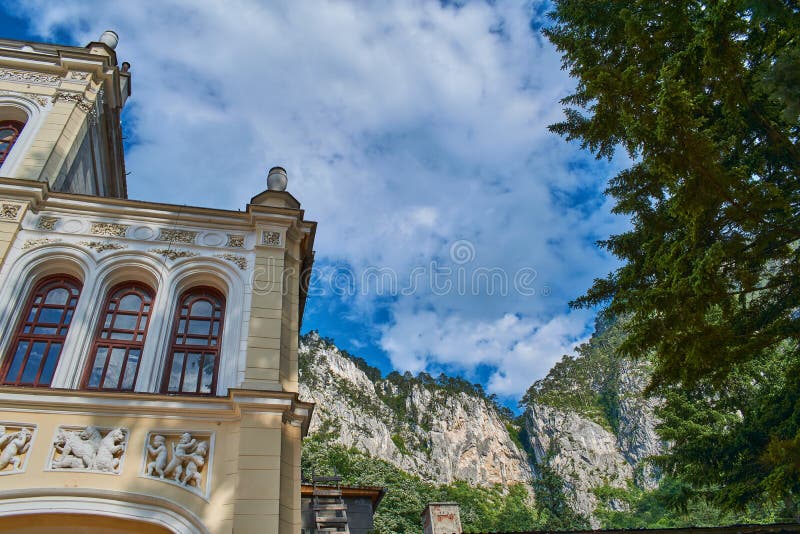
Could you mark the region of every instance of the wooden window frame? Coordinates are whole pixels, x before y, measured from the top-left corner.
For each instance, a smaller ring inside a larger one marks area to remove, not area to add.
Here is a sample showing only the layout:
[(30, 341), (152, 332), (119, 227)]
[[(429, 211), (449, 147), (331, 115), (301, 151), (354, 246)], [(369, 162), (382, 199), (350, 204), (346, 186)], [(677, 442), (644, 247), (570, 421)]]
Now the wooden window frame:
[[(207, 396), (215, 396), (218, 383), (223, 334), (225, 323), (226, 296), (215, 288), (207, 286), (195, 286), (181, 293), (176, 305), (165, 368), (162, 381), (161, 392), (170, 395)], [(201, 353), (202, 359), (197, 384), (197, 392), (182, 392), (186, 373), (187, 357), (183, 360), (181, 373), (177, 391), (170, 391), (169, 386), (173, 363), (176, 352), (187, 353)], [(179, 336), (185, 341), (190, 337), (197, 338), (201, 336), (188, 336), (188, 322), (193, 319), (215, 321), (214, 312), (219, 310), (219, 328), (216, 336), (210, 333), (206, 337), (207, 345), (202, 345), (178, 343)], [(210, 392), (204, 393), (200, 391), (203, 363), (208, 354), (213, 354), (215, 359)], [(210, 317), (196, 316), (191, 316), (191, 304), (198, 300), (210, 300), (216, 299), (218, 303), (212, 306), (212, 313)], [(181, 334), (178, 330), (181, 320), (186, 320), (186, 331)], [(185, 306), (189, 310), (186, 316), (182, 311)], [(212, 347), (210, 343), (216, 337), (216, 345)]]
[(0, 166), (4, 163), (20, 136), (25, 126), (25, 123), (14, 120), (2, 120), (0, 123), (0, 130), (6, 128), (13, 128), (16, 132), (9, 144), (9, 146), (4, 151), (0, 150)]
[[(135, 391), (141, 365), (141, 359), (153, 310), (153, 303), (155, 299), (155, 291), (149, 285), (136, 281), (130, 281), (117, 284), (108, 290), (98, 322), (88, 361), (82, 377), (81, 387), (86, 390), (108, 392), (130, 392)], [(124, 349), (125, 353), (120, 368), (120, 373), (117, 379), (117, 387), (111, 388), (103, 386), (114, 349)], [(119, 302), (124, 296), (133, 292), (147, 296), (150, 300), (143, 300), (138, 312), (130, 312), (120, 313)], [(139, 350), (139, 356), (132, 385), (129, 389), (122, 387), (130, 355), (132, 350)], [(92, 388), (89, 383), (100, 348), (106, 348), (107, 354), (98, 384)], [(117, 315), (136, 316), (136, 326), (141, 325), (144, 317), (144, 328), (131, 330), (114, 327)], [(106, 332), (111, 333), (112, 331), (133, 335), (131, 340), (114, 339), (110, 337), (102, 337)], [(110, 314), (112, 318), (107, 328), (106, 320)], [(126, 289), (130, 290), (119, 297), (117, 294)], [(113, 310), (111, 309), (112, 301), (116, 301)], [(150, 307), (144, 312), (144, 306)], [(142, 339), (137, 341), (139, 334)]]
[[(37, 387), (52, 387), (52, 377), (56, 372), (77, 304), (82, 292), (83, 284), (79, 279), (69, 275), (60, 274), (46, 277), (35, 284), (30, 291), (17, 324), (0, 371), (0, 384), (8, 386)], [(45, 294), (41, 292), (48, 286), (53, 284), (66, 288), (70, 293), (65, 305), (61, 306), (62, 312), (58, 323), (38, 323), (43, 309), (53, 306), (45, 306)], [(24, 383), (22, 380), (34, 343), (46, 343), (43, 356), (38, 369), (33, 383)], [(53, 367), (51, 381), (45, 385), (39, 382), (49, 356), (50, 347), (56, 343), (61, 345)], [(8, 374), (21, 342), (28, 342), (29, 344), (15, 380), (9, 380)], [(35, 334), (34, 329), (37, 324), (55, 325), (56, 334)], [(38, 304), (36, 314), (32, 321), (27, 320)], [(70, 312), (68, 322), (64, 322), (67, 312)], [(77, 295), (72, 294), (72, 290), (77, 290)], [(25, 332), (25, 327), (29, 327), (30, 332)], [(74, 297), (75, 305), (71, 304)], [(61, 335), (62, 329), (66, 331)], [(37, 302), (38, 297), (41, 301)]]

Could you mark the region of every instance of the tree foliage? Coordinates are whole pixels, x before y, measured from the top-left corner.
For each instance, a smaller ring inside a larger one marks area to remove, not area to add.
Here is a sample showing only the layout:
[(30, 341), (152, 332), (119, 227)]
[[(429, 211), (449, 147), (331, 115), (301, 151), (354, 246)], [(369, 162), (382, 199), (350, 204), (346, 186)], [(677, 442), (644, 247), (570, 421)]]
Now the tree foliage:
[[(763, 491), (773, 498), (797, 502), (800, 443), (800, 406), (797, 383), (800, 329), (800, 168), (798, 79), (800, 71), (800, 6), (791, 0), (743, 0), (656, 2), (645, 0), (556, 0), (547, 36), (563, 54), (564, 66), (577, 80), (576, 92), (564, 99), (566, 119), (550, 128), (605, 158), (621, 147), (627, 151), (634, 163), (611, 180), (607, 192), (616, 199), (615, 212), (631, 217), (632, 229), (600, 243), (624, 262), (618, 270), (597, 281), (574, 306), (607, 305), (606, 315), (628, 317), (628, 335), (620, 349), (629, 355), (652, 357), (655, 366), (651, 390), (666, 396), (673, 413), (674, 437), (679, 440), (672, 466), (699, 486), (704, 475), (714, 475), (720, 504), (740, 507)], [(759, 379), (754, 364), (777, 358), (782, 362), (769, 388)], [(745, 403), (738, 389), (760, 395)]]
[(534, 382), (520, 401), (520, 406), (543, 405), (578, 414), (599, 424), (614, 433), (618, 433), (620, 402), (620, 376), (623, 359), (617, 352), (626, 335), (625, 321), (601, 319), (596, 322), (595, 331), (589, 341), (577, 347), (577, 356), (564, 355), (550, 370), (546, 377)]
[(489, 487), (476, 487), (460, 480), (449, 485), (436, 485), (409, 474), (386, 462), (359, 451), (336, 444), (323, 436), (316, 435), (305, 438), (302, 453), (302, 470), (304, 477), (309, 478), (313, 475), (331, 475), (335, 472), (342, 476), (343, 483), (387, 487), (387, 492), (374, 517), (376, 534), (422, 532), (421, 514), (428, 503), (440, 501), (456, 501), (460, 506), (462, 524), (466, 532), (477, 531), (520, 531), (542, 528), (545, 524), (531, 501), (531, 497), (523, 484), (514, 484), (504, 488), (500, 484)]
[(594, 514), (600, 522), (603, 528), (614, 529), (700, 527), (739, 524), (751, 524), (775, 522), (782, 519), (774, 507), (761, 507), (753, 505), (738, 513), (733, 513), (720, 508), (703, 496), (695, 494), (688, 484), (666, 476), (655, 489), (645, 490), (632, 485), (627, 488), (604, 486), (595, 490), (595, 494), (600, 502)]

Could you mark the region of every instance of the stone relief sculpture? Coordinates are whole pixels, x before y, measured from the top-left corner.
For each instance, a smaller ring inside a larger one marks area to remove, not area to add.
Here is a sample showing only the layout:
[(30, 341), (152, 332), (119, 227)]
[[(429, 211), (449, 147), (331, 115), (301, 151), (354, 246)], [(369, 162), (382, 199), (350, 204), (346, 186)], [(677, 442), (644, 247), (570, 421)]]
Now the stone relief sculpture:
[(121, 428), (111, 429), (103, 436), (100, 430), (94, 426), (89, 426), (83, 429), (72, 430), (61, 428), (53, 444), (53, 456), (50, 467), (54, 469), (72, 469), (85, 470), (106, 473), (118, 473), (121, 460), (124, 453), (127, 440), (127, 431)]
[(18, 472), (22, 470), (24, 458), (30, 448), (33, 432), (27, 427), (22, 427), (16, 431), (8, 432), (6, 426), (0, 425), (0, 472), (6, 471), (8, 467), (12, 468), (8, 472)]
[(147, 464), (146, 472), (148, 476), (154, 476), (155, 472), (162, 480), (165, 476), (165, 470), (167, 466), (168, 457), (168, 453), (166, 445), (166, 438), (161, 435), (155, 435), (152, 440), (152, 445), (147, 443), (148, 454), (156, 459)]
[(210, 442), (196, 438), (189, 432), (169, 436), (162, 433), (151, 434), (146, 445), (146, 459), (145, 472), (146, 476), (176, 483), (189, 489), (204, 492), (206, 485), (204, 471), (210, 450)]

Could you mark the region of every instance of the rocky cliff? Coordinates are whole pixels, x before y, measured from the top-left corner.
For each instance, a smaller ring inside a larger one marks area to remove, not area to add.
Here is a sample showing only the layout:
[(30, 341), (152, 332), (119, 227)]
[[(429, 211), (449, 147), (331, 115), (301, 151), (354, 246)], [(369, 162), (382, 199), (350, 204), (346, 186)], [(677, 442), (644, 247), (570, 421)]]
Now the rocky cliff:
[(646, 363), (633, 361), (616, 355), (615, 350), (623, 335), (618, 325), (612, 324), (605, 327), (601, 324), (590, 342), (578, 348), (578, 357), (564, 357), (545, 378), (533, 384), (524, 398), (525, 411), (523, 416), (526, 439), (535, 471), (550, 470), (561, 479), (565, 496), (572, 509), (588, 519), (593, 527), (599, 526), (592, 516), (597, 500), (593, 490), (602, 486), (625, 488), (631, 479), (640, 487), (651, 488), (657, 483), (657, 474), (646, 459), (661, 452), (664, 446), (654, 430), (658, 422), (654, 412), (658, 401), (644, 396), (644, 390), (649, 380), (649, 369)]
[(516, 482), (530, 483), (531, 471), (525, 451), (514, 442), (507, 427), (508, 423), (495, 406), (474, 386), (464, 381), (445, 377), (436, 380), (424, 374), (416, 377), (395, 374), (383, 379), (378, 371), (343, 353), (331, 343), (312, 333), (302, 339), (300, 351), (301, 367), (301, 397), (316, 403), (309, 431), (313, 433), (330, 433), (338, 443), (359, 449), (430, 481), (445, 484), (459, 479), (482, 485), (498, 483), (505, 485)]
[(341, 351), (332, 342), (312, 333), (302, 337), (300, 351), (301, 397), (316, 403), (310, 433), (329, 435), (335, 442), (361, 450), (431, 482), (446, 484), (461, 479), (477, 485), (527, 483), (547, 470), (556, 475), (569, 507), (598, 526), (592, 517), (597, 502), (593, 490), (601, 486), (625, 487), (629, 479), (644, 487), (654, 485), (656, 475), (645, 460), (663, 447), (655, 432), (654, 401), (642, 395), (649, 376), (647, 366), (612, 355), (621, 335), (616, 326), (601, 328), (589, 343), (580, 347), (578, 357), (564, 357), (545, 378), (533, 384), (521, 402), (525, 412), (517, 419), (486, 396), (481, 388), (458, 378), (393, 373), (385, 377), (361, 360)]

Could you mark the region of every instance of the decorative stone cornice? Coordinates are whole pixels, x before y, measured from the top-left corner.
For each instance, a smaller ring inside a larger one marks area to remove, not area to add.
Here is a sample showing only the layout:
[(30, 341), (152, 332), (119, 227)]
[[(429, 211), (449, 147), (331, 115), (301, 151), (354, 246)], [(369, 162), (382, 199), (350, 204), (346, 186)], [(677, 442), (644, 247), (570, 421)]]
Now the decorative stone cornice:
[(236, 234), (227, 234), (227, 242), (226, 246), (230, 248), (244, 248), (244, 242), (245, 236)]
[(81, 241), (77, 244), (91, 248), (97, 252), (102, 252), (106, 250), (117, 250), (127, 248), (126, 246), (121, 244), (115, 243), (108, 241)]
[(22, 213), (23, 209), (23, 205), (14, 203), (1, 202), (0, 205), (0, 219), (18, 221)]
[(248, 262), (246, 258), (242, 256), (234, 254), (227, 253), (223, 254), (219, 254), (215, 256), (224, 259), (233, 263), (238, 266), (242, 270), (246, 270)]
[(54, 243), (61, 241), (57, 239), (43, 238), (38, 239), (32, 239), (26, 240), (22, 247), (23, 251), (34, 247)]
[(60, 101), (75, 103), (81, 110), (87, 113), (91, 112), (95, 104), (79, 93), (63, 91), (58, 91), (52, 98), (52, 102), (56, 103)]
[(35, 72), (12, 69), (0, 68), (0, 81), (15, 81), (30, 84), (52, 86), (58, 86), (61, 80), (60, 76)]
[(55, 226), (60, 219), (56, 217), (46, 216), (40, 216), (37, 226), (38, 229), (45, 230), (53, 231), (55, 228)]
[(261, 238), (261, 244), (266, 246), (279, 247), (281, 246), (281, 233), (276, 231), (262, 231)]
[(197, 253), (191, 251), (185, 250), (181, 250), (165, 248), (160, 249), (150, 249), (150, 252), (158, 254), (171, 260), (175, 260), (179, 258), (190, 257), (194, 257), (198, 255)]
[(50, 96), (38, 94), (16, 91), (4, 90), (0, 90), (0, 95), (5, 96), (21, 97), (22, 98), (33, 100), (42, 107), (46, 106), (50, 100)]
[(194, 231), (173, 229), (165, 229), (161, 228), (159, 233), (158, 240), (174, 243), (194, 244), (198, 232)]
[(65, 79), (71, 82), (83, 82), (88, 81), (91, 77), (91, 72), (74, 71), (70, 71), (66, 77), (65, 75)]
[(297, 393), (283, 391), (230, 389), (227, 397), (182, 397), (151, 393), (63, 390), (42, 388), (33, 392), (31, 388), (4, 386), (0, 402), (0, 409), (27, 412), (43, 413), (52, 412), (63, 414), (65, 410), (74, 415), (101, 415), (117, 417), (128, 416), (136, 417), (153, 415), (168, 419), (224, 421), (239, 420), (243, 413), (282, 413), (288, 411), (293, 413), (292, 417), (304, 418), (307, 426), (313, 411), (313, 404), (300, 400)]
[(125, 224), (96, 222), (91, 225), (90, 233), (97, 235), (102, 235), (112, 237), (124, 237), (129, 226)]

